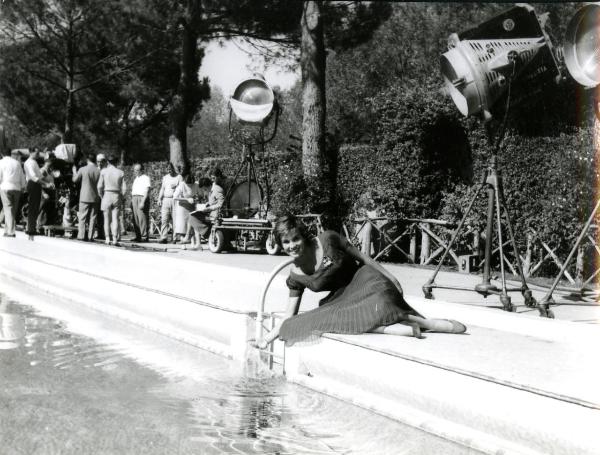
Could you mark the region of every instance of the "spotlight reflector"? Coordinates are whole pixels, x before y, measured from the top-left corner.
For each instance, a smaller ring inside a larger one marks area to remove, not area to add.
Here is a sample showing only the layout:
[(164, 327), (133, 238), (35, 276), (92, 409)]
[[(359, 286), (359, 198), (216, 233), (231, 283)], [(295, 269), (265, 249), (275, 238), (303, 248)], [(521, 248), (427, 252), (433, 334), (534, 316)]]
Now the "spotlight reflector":
[(275, 97), (273, 91), (262, 77), (256, 76), (240, 83), (235, 90), (233, 95), (230, 99), (230, 106), (237, 119), (243, 122), (253, 124), (263, 124), (268, 120), (274, 109), (275, 103)]
[(551, 49), (551, 44), (542, 27), (532, 7), (528, 5), (519, 5), (493, 18), (473, 29), (450, 36), (448, 43), (449, 50), (441, 56), (441, 68), (445, 90), (452, 98), (460, 112), (465, 116), (480, 114), (485, 119), (491, 118), (493, 105), (506, 94), (508, 81), (526, 81), (531, 85), (549, 75), (555, 76), (559, 74), (558, 68)]
[[(487, 40), (468, 40), (456, 42), (455, 47), (441, 56), (441, 69), (446, 89), (461, 113), (466, 116), (482, 113), (487, 118), (491, 117), (490, 110), (494, 103), (504, 94), (507, 77), (513, 77), (521, 73), (544, 45), (543, 37), (533, 39)], [(516, 66), (516, 74), (512, 74), (513, 62)]]
[(588, 4), (579, 9), (570, 21), (567, 28), (563, 50), (565, 63), (568, 70), (572, 77), (580, 84), (586, 87), (591, 88), (596, 87), (600, 82), (600, 42), (598, 33), (600, 33), (600, 4)]

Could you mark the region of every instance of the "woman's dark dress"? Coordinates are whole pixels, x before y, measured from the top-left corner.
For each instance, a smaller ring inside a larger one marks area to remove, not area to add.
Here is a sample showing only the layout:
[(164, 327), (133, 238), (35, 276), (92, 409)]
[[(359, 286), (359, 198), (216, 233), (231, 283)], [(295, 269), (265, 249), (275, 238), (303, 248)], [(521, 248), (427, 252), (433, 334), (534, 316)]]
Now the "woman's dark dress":
[(345, 251), (349, 245), (346, 239), (332, 231), (326, 231), (318, 236), (323, 249), (323, 258), (313, 275), (301, 275), (291, 272), (287, 282), (291, 296), (301, 296), (305, 288), (315, 291), (331, 291), (329, 295), (320, 301), (319, 307), (285, 320), (280, 329), (280, 338), (290, 345), (300, 341), (311, 341), (325, 333), (359, 334), (370, 331), (378, 327), (396, 323), (402, 315), (417, 314), (406, 302), (394, 284), (372, 266), (360, 265)]

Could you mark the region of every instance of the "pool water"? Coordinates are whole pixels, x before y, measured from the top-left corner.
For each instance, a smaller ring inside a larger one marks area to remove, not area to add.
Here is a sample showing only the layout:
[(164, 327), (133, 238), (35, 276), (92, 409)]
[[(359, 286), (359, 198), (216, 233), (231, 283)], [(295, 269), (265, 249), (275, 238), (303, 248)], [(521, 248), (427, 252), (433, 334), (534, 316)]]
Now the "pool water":
[(0, 293), (1, 342), (0, 354), (0, 454), (342, 454), (471, 454), (476, 452), (338, 400), (286, 382), (283, 377), (249, 374), (240, 364), (134, 326), (116, 321), (76, 305), (38, 294), (31, 289), (19, 303)]

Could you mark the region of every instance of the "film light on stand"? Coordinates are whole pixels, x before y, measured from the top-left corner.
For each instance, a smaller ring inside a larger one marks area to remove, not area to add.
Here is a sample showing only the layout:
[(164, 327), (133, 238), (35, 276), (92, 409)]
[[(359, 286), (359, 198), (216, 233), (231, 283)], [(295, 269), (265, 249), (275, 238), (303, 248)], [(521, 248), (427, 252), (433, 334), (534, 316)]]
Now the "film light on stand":
[[(552, 45), (534, 9), (528, 5), (520, 4), (470, 30), (458, 34), (452, 33), (448, 40), (448, 51), (442, 55), (440, 61), (445, 91), (449, 94), (459, 110), (464, 116), (479, 115), (487, 121), (493, 116), (495, 104), (507, 94), (509, 82), (521, 87), (521, 95), (530, 95), (536, 92), (546, 79), (556, 79), (560, 74), (552, 49)], [(513, 104), (519, 100), (513, 100)]]
[[(460, 112), (465, 116), (480, 114), (486, 119), (491, 118), (490, 110), (494, 104), (505, 92), (508, 77), (516, 77), (533, 59), (537, 53), (544, 45), (543, 38), (533, 39), (493, 40), (472, 40), (460, 41), (455, 33), (450, 39), (450, 45), (455, 46), (441, 56), (441, 69), (444, 80), (444, 85)], [(518, 72), (513, 73), (513, 64)]]
[(241, 122), (252, 124), (262, 125), (268, 121), (274, 110), (275, 106), (275, 96), (273, 91), (265, 81), (260, 76), (255, 76), (240, 83), (236, 88), (233, 95), (230, 99), (230, 106), (236, 118)]

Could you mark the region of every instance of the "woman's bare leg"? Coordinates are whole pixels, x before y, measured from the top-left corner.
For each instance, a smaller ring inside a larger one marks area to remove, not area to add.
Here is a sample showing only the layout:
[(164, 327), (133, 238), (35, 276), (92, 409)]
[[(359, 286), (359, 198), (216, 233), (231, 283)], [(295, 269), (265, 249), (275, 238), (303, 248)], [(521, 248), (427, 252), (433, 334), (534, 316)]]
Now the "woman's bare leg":
[(462, 323), (453, 320), (437, 319), (429, 319), (413, 315), (405, 315), (403, 320), (398, 323), (387, 326), (380, 326), (370, 332), (404, 336), (413, 336), (421, 338), (420, 330), (423, 329), (433, 332), (446, 333), (455, 333), (457, 334), (466, 332), (466, 328)]

